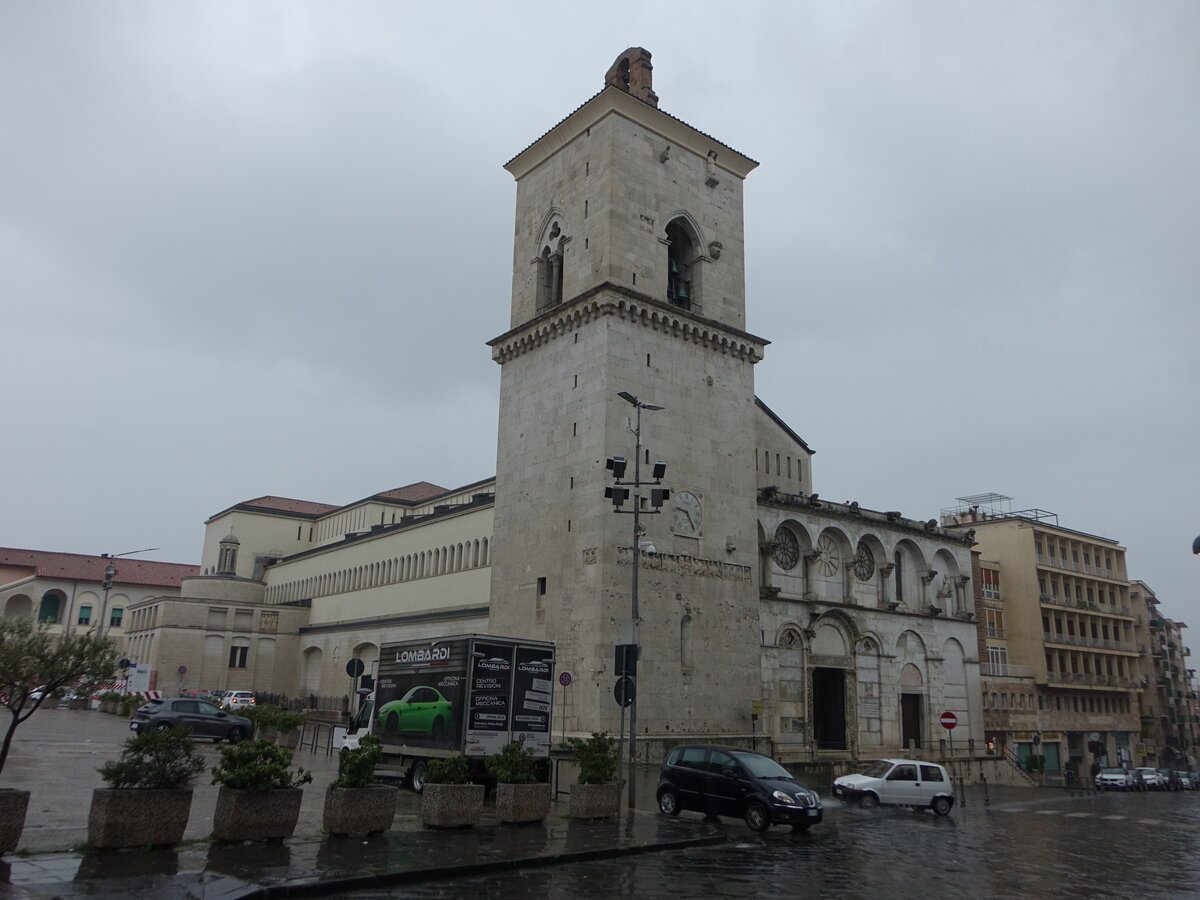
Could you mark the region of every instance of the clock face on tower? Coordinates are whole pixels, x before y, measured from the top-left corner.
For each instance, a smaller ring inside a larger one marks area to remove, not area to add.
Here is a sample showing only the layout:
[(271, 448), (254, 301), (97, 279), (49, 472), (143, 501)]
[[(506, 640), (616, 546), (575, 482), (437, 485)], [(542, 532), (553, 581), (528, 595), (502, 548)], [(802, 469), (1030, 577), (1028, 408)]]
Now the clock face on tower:
[(683, 535), (696, 536), (700, 534), (702, 519), (702, 511), (700, 499), (694, 494), (688, 491), (678, 491), (673, 494), (671, 504), (671, 528), (674, 533)]

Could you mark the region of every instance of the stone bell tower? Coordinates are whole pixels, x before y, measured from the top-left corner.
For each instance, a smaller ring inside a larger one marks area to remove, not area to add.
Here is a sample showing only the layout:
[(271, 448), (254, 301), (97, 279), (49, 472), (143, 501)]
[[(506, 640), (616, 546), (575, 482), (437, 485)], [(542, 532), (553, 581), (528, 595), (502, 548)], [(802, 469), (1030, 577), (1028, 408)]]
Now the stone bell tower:
[(502, 366), (491, 597), (491, 632), (554, 640), (561, 670), (575, 676), (554, 716), (569, 731), (618, 730), (620, 711), (613, 699), (614, 647), (632, 637), (633, 516), (616, 514), (604, 491), (613, 482), (605, 458), (628, 457), (633, 471), (632, 408), (618, 391), (666, 408), (641, 413), (644, 479), (654, 461), (664, 460), (671, 499), (658, 515), (643, 496), (641, 522), (656, 553), (639, 555), (638, 733), (654, 756), (654, 739), (749, 734), (751, 702), (760, 696), (753, 365), (761, 359), (766, 341), (745, 332), (742, 180), (758, 163), (658, 108), (648, 51), (633, 47), (616, 58), (599, 92), (505, 165), (518, 185), (510, 330), (489, 342), (494, 360)]

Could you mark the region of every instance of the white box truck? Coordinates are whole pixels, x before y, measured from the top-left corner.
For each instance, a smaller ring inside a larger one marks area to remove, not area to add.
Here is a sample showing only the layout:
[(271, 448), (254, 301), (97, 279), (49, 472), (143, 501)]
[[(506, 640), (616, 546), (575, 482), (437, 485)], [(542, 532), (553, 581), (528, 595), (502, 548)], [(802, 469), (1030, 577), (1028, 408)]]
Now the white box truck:
[(364, 734), (376, 734), (383, 740), (385, 759), (380, 771), (403, 775), (416, 793), (423, 789), (428, 760), (461, 754), (467, 757), (474, 778), (486, 779), (484, 760), (512, 741), (531, 749), (548, 779), (555, 656), (554, 643), (478, 634), (449, 636), (382, 644), (374, 690), (351, 721), (342, 745), (354, 749)]

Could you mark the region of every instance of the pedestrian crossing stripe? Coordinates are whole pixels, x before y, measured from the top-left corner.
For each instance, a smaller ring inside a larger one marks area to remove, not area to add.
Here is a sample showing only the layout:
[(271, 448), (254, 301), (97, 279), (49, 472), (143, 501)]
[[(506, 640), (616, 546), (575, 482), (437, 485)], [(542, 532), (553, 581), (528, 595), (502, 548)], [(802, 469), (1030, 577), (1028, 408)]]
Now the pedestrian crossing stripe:
[(1066, 817), (1077, 818), (1082, 818), (1091, 817), (1095, 814), (1087, 812), (1075, 812), (1071, 813), (1067, 813)]
[(1162, 820), (1147, 818), (1138, 820), (1138, 824), (1153, 825), (1157, 825), (1162, 824)]
[(1036, 814), (1043, 815), (1057, 815), (1062, 812), (1059, 810), (1038, 810)]
[(1124, 820), (1127, 817), (1123, 815), (1108, 815), (1103, 817), (1105, 820), (1112, 821)]

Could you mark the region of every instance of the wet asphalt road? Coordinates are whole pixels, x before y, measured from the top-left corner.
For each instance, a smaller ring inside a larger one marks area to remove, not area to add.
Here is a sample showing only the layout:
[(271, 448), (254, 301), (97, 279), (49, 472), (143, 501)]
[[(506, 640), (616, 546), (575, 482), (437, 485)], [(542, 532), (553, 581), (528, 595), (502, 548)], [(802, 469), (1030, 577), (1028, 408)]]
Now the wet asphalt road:
[(788, 898), (802, 897), (947, 898), (1171, 898), (1200, 897), (1200, 792), (1123, 794), (1066, 794), (1055, 790), (1009, 789), (992, 792), (992, 804), (984, 805), (981, 792), (971, 791), (968, 807), (941, 819), (928, 812), (886, 809), (863, 812), (826, 799), (826, 821), (802, 835), (780, 827), (758, 836), (734, 820), (723, 820), (731, 840), (722, 846), (515, 872), (497, 876), (432, 883), (396, 891), (357, 892), (355, 897), (458, 898), (638, 898), (723, 897)]

